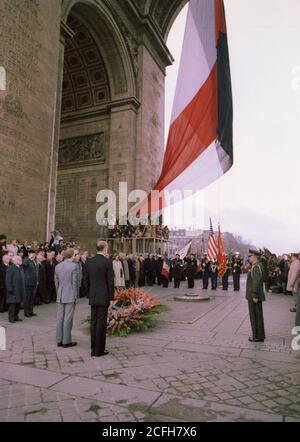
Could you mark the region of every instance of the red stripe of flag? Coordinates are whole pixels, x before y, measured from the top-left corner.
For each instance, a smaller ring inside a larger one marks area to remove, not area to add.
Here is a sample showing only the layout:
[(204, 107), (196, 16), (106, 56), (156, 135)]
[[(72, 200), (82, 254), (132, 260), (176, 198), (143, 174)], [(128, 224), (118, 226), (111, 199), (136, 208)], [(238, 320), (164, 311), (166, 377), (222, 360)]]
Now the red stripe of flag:
[(220, 225), (218, 225), (218, 275), (221, 277), (223, 277), (226, 271), (226, 256), (225, 254), (221, 236)]

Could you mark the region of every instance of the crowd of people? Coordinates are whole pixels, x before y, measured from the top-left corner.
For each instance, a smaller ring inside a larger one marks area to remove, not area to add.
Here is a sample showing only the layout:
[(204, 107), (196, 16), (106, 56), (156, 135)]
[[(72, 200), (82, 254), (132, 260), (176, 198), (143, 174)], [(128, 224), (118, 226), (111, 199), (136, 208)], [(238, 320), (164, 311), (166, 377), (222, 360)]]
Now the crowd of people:
[(103, 223), (103, 224), (100, 228), (100, 236), (104, 239), (118, 239), (122, 240), (130, 238), (154, 238), (168, 240), (169, 238), (169, 230), (168, 226), (163, 226), (160, 222), (156, 225), (152, 225), (149, 223), (146, 225), (139, 224), (135, 225), (131, 223), (118, 224), (112, 223)]
[[(73, 241), (65, 242), (60, 231), (55, 231), (49, 242), (40, 244), (35, 241), (31, 242), (25, 241), (21, 243), (15, 239), (7, 243), (6, 235), (0, 235), (0, 312), (8, 312), (9, 322), (14, 323), (21, 320), (19, 314), (20, 308), (24, 308), (24, 317), (29, 318), (36, 316), (34, 308), (38, 305), (54, 302), (61, 303), (58, 294), (58, 279), (63, 277), (64, 272), (68, 267), (68, 261), (72, 262), (72, 268), (76, 270), (76, 286), (78, 290), (78, 297), (89, 297), (89, 289), (87, 269), (89, 263), (93, 258), (88, 251), (81, 250), (80, 246)], [(111, 264), (113, 279), (113, 285), (115, 289), (158, 285), (166, 289), (173, 280), (175, 289), (179, 288), (182, 281), (188, 280), (188, 289), (194, 288), (194, 278), (202, 278), (202, 290), (215, 290), (221, 285), (224, 291), (228, 290), (229, 276), (232, 275), (233, 291), (240, 291), (240, 274), (254, 268), (250, 258), (245, 262), (244, 258), (237, 252), (226, 257), (225, 273), (220, 278), (218, 263), (216, 259), (211, 259), (205, 254), (198, 260), (194, 254), (189, 254), (182, 259), (179, 254), (171, 257), (166, 254), (129, 254), (114, 252), (106, 257)], [(290, 312), (296, 312), (296, 325), (300, 325), (300, 262), (298, 254), (277, 256), (265, 250), (259, 252), (255, 264), (260, 274), (260, 278), (264, 285), (264, 291), (277, 291), (289, 295), (294, 295), (295, 303)]]

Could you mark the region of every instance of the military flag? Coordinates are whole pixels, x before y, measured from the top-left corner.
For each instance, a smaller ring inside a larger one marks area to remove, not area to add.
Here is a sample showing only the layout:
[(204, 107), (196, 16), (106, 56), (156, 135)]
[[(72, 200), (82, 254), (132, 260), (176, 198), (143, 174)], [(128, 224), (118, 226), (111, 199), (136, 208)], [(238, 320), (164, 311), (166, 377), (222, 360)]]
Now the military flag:
[(226, 256), (225, 254), (221, 236), (220, 225), (219, 223), (218, 228), (218, 239), (217, 244), (218, 248), (217, 252), (218, 270), (218, 276), (223, 277), (226, 271)]

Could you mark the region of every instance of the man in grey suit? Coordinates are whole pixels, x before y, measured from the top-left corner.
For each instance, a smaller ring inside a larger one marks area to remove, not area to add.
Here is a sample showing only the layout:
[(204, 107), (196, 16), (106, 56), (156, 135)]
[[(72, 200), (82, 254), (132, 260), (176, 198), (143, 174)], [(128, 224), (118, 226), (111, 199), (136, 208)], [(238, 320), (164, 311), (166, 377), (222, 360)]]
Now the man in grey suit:
[(58, 307), (56, 332), (57, 346), (65, 348), (72, 347), (78, 344), (76, 342), (72, 342), (72, 338), (71, 334), (76, 303), (79, 296), (79, 276), (76, 264), (72, 261), (74, 261), (75, 252), (74, 249), (67, 249), (64, 254), (65, 261), (57, 265), (55, 269), (55, 285), (57, 293), (57, 301)]

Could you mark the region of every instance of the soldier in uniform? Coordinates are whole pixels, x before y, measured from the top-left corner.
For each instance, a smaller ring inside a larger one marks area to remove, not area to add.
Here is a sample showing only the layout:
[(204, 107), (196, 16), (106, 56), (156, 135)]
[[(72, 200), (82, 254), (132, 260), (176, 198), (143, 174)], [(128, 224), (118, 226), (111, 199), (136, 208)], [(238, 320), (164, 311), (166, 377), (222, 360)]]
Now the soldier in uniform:
[(201, 261), (201, 267), (203, 278), (203, 289), (207, 290), (208, 289), (208, 285), (210, 272), (210, 262), (208, 259), (207, 254), (204, 254), (204, 256), (202, 260)]
[(234, 291), (239, 291), (240, 289), (240, 278), (242, 266), (242, 260), (238, 252), (236, 252), (232, 260), (232, 265), (233, 283)]
[(253, 250), (249, 250), (249, 256), (248, 260), (251, 265), (251, 267), (248, 273), (246, 287), (246, 298), (248, 301), (249, 313), (252, 331), (252, 337), (248, 337), (250, 342), (263, 342), (265, 338), (264, 322), (263, 313), (263, 307), (262, 303), (265, 301), (265, 297), (263, 285), (263, 273), (261, 267), (259, 263), (260, 252)]
[(194, 281), (195, 275), (197, 271), (197, 262), (193, 254), (192, 256), (188, 256), (185, 260), (184, 271), (186, 278), (187, 276), (188, 284), (188, 288), (190, 289), (194, 288)]
[(176, 256), (172, 263), (172, 274), (174, 278), (174, 288), (179, 288), (182, 277), (183, 269), (183, 264), (181, 258), (180, 260), (180, 255), (176, 255)]
[(229, 258), (227, 254), (226, 259), (226, 269), (224, 274), (222, 278), (222, 287), (223, 291), (227, 291), (228, 289), (228, 281), (231, 267), (231, 263)]
[(212, 290), (216, 290), (217, 289), (218, 275), (218, 264), (216, 259), (213, 259), (211, 262), (210, 266), (211, 284), (211, 288)]

